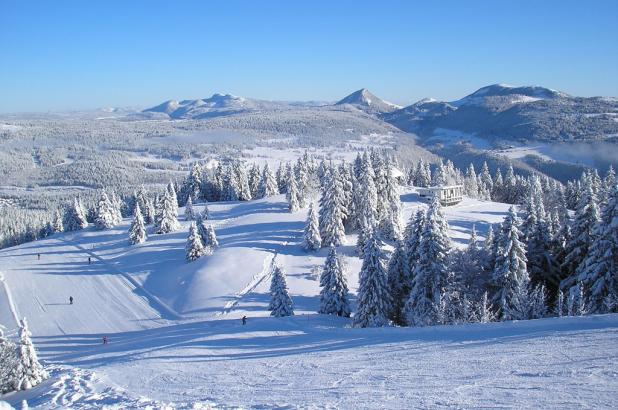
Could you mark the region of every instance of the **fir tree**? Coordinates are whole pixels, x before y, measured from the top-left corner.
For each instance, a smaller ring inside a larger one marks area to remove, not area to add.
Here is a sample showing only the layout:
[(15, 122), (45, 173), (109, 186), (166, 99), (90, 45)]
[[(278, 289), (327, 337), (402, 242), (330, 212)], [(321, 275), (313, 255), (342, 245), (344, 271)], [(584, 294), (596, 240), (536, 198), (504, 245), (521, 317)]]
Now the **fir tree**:
[(259, 198), (259, 189), (261, 182), (261, 173), (258, 165), (254, 163), (251, 167), (249, 173), (248, 180), (249, 190), (251, 194), (251, 198)]
[(319, 313), (324, 314), (330, 314), (345, 317), (349, 317), (351, 312), (349, 302), (348, 289), (344, 271), (336, 252), (336, 249), (332, 244), (320, 278), (320, 287), (322, 288), (320, 294), (320, 306)]
[(269, 167), (266, 162), (263, 169), (259, 187), (258, 192), (258, 198), (262, 198), (271, 196), (275, 195), (279, 193), (279, 191), (276, 180)]
[(140, 244), (146, 241), (146, 233), (145, 226), (140, 207), (138, 202), (135, 203), (134, 217), (133, 221), (129, 230), (129, 243), (133, 245), (136, 244)]
[(220, 245), (217, 239), (216, 234), (214, 227), (210, 224), (208, 224), (205, 229), (203, 237), (200, 233), (200, 237), (202, 238), (204, 246), (208, 253), (212, 253), (212, 251)]
[(65, 231), (74, 231), (83, 229), (87, 227), (88, 225), (83, 209), (77, 197), (74, 201), (72, 206), (68, 208), (67, 214), (65, 222)]
[(383, 261), (384, 257), (377, 234), (375, 232), (367, 241), (364, 251), (364, 256), (359, 278), (359, 282), (357, 304), (357, 311), (354, 317), (354, 326), (359, 327), (377, 327), (389, 325), (389, 313), (391, 309), (391, 301), (388, 286), (386, 273)]
[(186, 246), (186, 258), (188, 262), (191, 262), (198, 259), (206, 253), (205, 248), (196, 226), (193, 222), (190, 227), (189, 235), (187, 239)]
[(343, 210), (344, 198), (341, 184), (337, 175), (337, 168), (331, 167), (324, 178), (324, 184), (322, 196), (320, 200), (319, 221), (320, 233), (323, 247), (332, 245), (339, 246), (345, 242), (345, 230), (343, 224), (344, 211)]
[(402, 241), (397, 241), (394, 251), (390, 259), (387, 270), (387, 280), (390, 297), (392, 302), (389, 318), (396, 324), (402, 326), (406, 324), (404, 313), (404, 308), (410, 292), (411, 277), (408, 265), (407, 257), (404, 245)]
[(471, 198), (478, 198), (478, 191), (477, 176), (474, 167), (471, 162), (466, 173), (465, 181), (464, 186), (465, 184), (465, 191), (467, 196)]
[(52, 224), (52, 227), (53, 233), (59, 233), (64, 231), (64, 228), (63, 219), (59, 211), (56, 211), (54, 216), (54, 220)]
[(114, 206), (110, 200), (106, 192), (102, 192), (102, 193), (96, 208), (95, 226), (99, 229), (109, 229), (117, 224), (117, 219), (115, 213)]
[(271, 316), (280, 317), (290, 316), (294, 315), (293, 307), (293, 303), (288, 290), (285, 274), (279, 265), (273, 260), (272, 268), (270, 289), (271, 299), (269, 306)]
[(299, 192), (297, 187), (296, 180), (293, 172), (289, 176), (288, 180), (286, 196), (289, 211), (293, 213), (298, 211), (300, 209), (299, 196)]
[[(592, 242), (589, 246), (588, 251), (583, 261), (576, 270), (577, 281), (582, 284), (588, 291), (588, 310), (593, 313), (606, 313), (608, 306), (607, 301), (618, 299), (618, 185), (614, 185), (614, 191), (609, 195), (607, 202), (604, 206), (600, 218), (595, 225), (591, 238)], [(572, 292), (579, 291), (572, 286)], [(610, 303), (610, 311), (614, 310)]]
[(16, 346), (4, 336), (0, 325), (0, 394), (8, 393), (14, 389), (11, 377), (11, 373), (16, 366)]
[(178, 230), (180, 226), (177, 220), (177, 204), (175, 198), (169, 188), (167, 189), (161, 201), (160, 202), (155, 223), (155, 227), (156, 233), (161, 234), (169, 233)]
[(209, 220), (210, 218), (210, 213), (208, 205), (208, 203), (206, 202), (202, 211), (201, 216), (202, 220)]
[(195, 217), (193, 207), (193, 202), (191, 198), (192, 197), (189, 197), (185, 205), (185, 209), (184, 214), (186, 222), (187, 221), (191, 221), (195, 219)]
[(17, 353), (14, 367), (10, 370), (9, 378), (12, 389), (16, 391), (29, 389), (37, 385), (47, 378), (48, 374), (40, 364), (34, 347), (30, 338), (31, 335), (28, 328), (26, 319), (25, 318), (20, 321), (19, 336), (20, 339), (16, 351)]
[(519, 220), (512, 206), (502, 224), (497, 241), (497, 252), (495, 266), (493, 274), (493, 282), (497, 289), (494, 299), (501, 309), (502, 318), (506, 320), (521, 319), (522, 310), (527, 302), (529, 278), (526, 263), (526, 251), (525, 246), (521, 239), (522, 235), (519, 229)]
[(599, 219), (599, 212), (597, 202), (591, 185), (587, 185), (586, 194), (581, 198), (571, 229), (571, 239), (567, 242), (565, 251), (566, 255), (562, 267), (567, 273), (567, 278), (561, 282), (562, 289), (568, 289), (576, 285), (577, 279), (576, 271), (578, 267), (584, 260), (589, 251), (589, 246), (594, 242), (594, 234), (593, 230)]
[(419, 258), (414, 268), (413, 274), (413, 282), (409, 298), (406, 304), (406, 313), (408, 321), (411, 325), (418, 326), (432, 325), (438, 323), (438, 311), (446, 288), (447, 280), (449, 276), (448, 255), (450, 248), (450, 240), (448, 234), (448, 224), (442, 212), (439, 199), (434, 197), (427, 213), (418, 250)]
[(305, 227), (302, 245), (302, 248), (307, 251), (314, 251), (320, 249), (322, 242), (319, 230), (319, 226), (318, 215), (316, 211), (313, 203), (311, 203), (309, 211), (308, 216)]
[(380, 229), (385, 238), (393, 240), (399, 239), (401, 236), (401, 203), (396, 180), (393, 175), (393, 170), (387, 161), (387, 168), (384, 181), (385, 185), (383, 189), (383, 193), (384, 197), (378, 202), (383, 203), (383, 215), (380, 224)]

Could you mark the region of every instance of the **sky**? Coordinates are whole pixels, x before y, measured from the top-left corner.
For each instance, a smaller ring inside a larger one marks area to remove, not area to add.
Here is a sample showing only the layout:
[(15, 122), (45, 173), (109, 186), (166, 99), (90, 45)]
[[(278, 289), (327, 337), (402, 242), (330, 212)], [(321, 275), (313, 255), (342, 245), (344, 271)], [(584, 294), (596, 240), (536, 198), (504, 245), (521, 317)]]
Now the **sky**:
[(522, 0), (361, 1), (357, 0), (323, 1), (248, 1), (231, 0), (221, 1), (58, 1), (0, 0), (0, 112), (54, 111), (133, 106), (148, 107), (169, 99), (203, 98), (218, 92), (269, 100), (337, 100), (362, 87), (387, 100), (405, 105), (426, 97), (448, 100), (458, 99), (488, 84), (540, 85), (581, 96), (618, 96), (618, 1)]

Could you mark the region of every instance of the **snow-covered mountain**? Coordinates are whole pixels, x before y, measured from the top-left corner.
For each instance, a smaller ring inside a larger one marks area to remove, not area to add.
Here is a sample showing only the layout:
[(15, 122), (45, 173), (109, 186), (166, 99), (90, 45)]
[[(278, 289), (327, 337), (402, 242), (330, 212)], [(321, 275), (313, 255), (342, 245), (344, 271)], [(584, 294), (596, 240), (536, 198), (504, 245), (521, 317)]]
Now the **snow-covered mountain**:
[(352, 93), (340, 100), (334, 105), (351, 105), (364, 111), (372, 113), (389, 113), (401, 108), (401, 107), (381, 99), (370, 92), (367, 89), (363, 88)]
[(557, 141), (615, 139), (618, 134), (618, 103), (615, 99), (598, 97), (587, 98), (571, 96), (565, 93), (547, 88), (536, 86), (515, 87), (500, 84), (484, 87), (467, 96), (455, 101), (447, 102), (431, 100), (423, 100), (389, 114), (382, 116), (385, 120), (403, 130), (414, 132), (424, 137), (432, 137), (437, 129), (456, 131), (473, 135), (490, 141), (501, 140), (528, 141), (532, 140)]
[(190, 100), (181, 100), (183, 101), (170, 100), (151, 108), (144, 110), (141, 114), (153, 114), (174, 119), (202, 119), (220, 116), (254, 111), (280, 109), (292, 104), (289, 103), (267, 101), (252, 99), (226, 94), (215, 93), (209, 98)]

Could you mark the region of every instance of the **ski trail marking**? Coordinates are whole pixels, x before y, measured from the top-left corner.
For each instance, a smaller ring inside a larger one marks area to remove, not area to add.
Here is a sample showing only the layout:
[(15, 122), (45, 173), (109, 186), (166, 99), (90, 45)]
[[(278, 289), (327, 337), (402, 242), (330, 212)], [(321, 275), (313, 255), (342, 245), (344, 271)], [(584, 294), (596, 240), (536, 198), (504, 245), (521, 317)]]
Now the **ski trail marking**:
[(277, 253), (275, 253), (266, 257), (263, 262), (263, 266), (262, 270), (255, 274), (243, 289), (232, 296), (234, 299), (226, 303), (222, 311), (217, 313), (217, 315), (227, 314), (236, 306), (245, 295), (251, 292), (266, 278), (270, 275), (270, 267), (273, 261), (277, 255)]
[(0, 282), (2, 283), (3, 287), (5, 293), (9, 308), (17, 326), (19, 326), (20, 322), (19, 319), (19, 315), (17, 314), (17, 310), (13, 300), (12, 295), (1, 271), (0, 274)]
[(152, 307), (159, 311), (159, 315), (163, 312), (175, 319), (181, 319), (183, 317), (163, 302), (157, 297), (148, 291), (132, 277), (128, 274), (120, 270), (92, 251), (80, 245), (70, 242), (65, 239), (59, 239), (59, 240), (84, 252), (101, 262), (110, 269), (119, 274), (137, 290), (142, 293), (142, 294)]

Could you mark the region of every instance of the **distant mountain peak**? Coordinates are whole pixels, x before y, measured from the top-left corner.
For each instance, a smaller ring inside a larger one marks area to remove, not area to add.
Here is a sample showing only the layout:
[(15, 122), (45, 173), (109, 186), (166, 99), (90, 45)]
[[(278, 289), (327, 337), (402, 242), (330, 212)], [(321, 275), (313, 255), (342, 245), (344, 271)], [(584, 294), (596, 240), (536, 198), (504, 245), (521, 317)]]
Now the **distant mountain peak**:
[(353, 105), (362, 109), (372, 112), (385, 113), (394, 111), (402, 107), (381, 99), (373, 94), (365, 87), (350, 94), (339, 101), (334, 105), (342, 105), (346, 104)]

